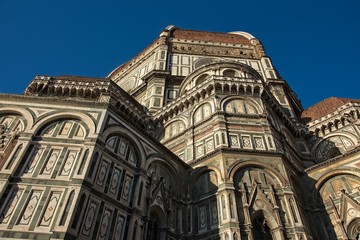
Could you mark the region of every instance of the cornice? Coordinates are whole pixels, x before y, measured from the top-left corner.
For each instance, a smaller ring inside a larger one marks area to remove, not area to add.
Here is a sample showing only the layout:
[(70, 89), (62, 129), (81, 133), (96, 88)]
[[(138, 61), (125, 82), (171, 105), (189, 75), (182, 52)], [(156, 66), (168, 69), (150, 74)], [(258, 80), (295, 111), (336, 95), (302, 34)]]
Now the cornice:
[(5, 94), (0, 94), (0, 99), (3, 99), (2, 103), (6, 102), (10, 102), (14, 101), (14, 104), (20, 105), (18, 101), (23, 101), (25, 106), (28, 102), (37, 103), (43, 105), (51, 105), (53, 103), (69, 106), (80, 105), (78, 106), (84, 107), (103, 108), (107, 106), (106, 102), (95, 101), (90, 99), (77, 99), (65, 97), (47, 96), (33, 96), (25, 95)]
[(209, 158), (219, 153), (236, 153), (253, 154), (257, 156), (259, 156), (259, 154), (275, 156), (281, 156), (284, 154), (278, 151), (268, 150), (264, 150), (244, 149), (239, 149), (224, 147), (220, 147), (222, 148), (218, 148), (211, 152), (201, 157), (194, 160), (189, 161), (185, 162), (190, 166), (196, 165), (196, 164)]

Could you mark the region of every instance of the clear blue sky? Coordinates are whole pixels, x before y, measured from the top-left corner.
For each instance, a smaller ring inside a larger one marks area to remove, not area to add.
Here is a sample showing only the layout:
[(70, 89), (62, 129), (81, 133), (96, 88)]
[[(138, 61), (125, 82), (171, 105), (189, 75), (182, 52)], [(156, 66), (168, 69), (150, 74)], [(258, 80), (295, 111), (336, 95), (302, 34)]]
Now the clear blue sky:
[(116, 67), (130, 59), (154, 40), (165, 27), (171, 24), (184, 29), (190, 29), (225, 32), (234, 31), (246, 31), (258, 38), (264, 45), (267, 53), (282, 76), (298, 95), (305, 108), (330, 96), (346, 97), (359, 99), (360, 79), (357, 73), (360, 63), (360, 0), (271, 1), (267, 0), (252, 1), (230, 0), (215, 1), (211, 0), (203, 1), (188, 0), (176, 1), (166, 1), (120, 0), (116, 1), (66, 0), (0, 0), (0, 93), (22, 93), (35, 75), (47, 75), (56, 76), (65, 74), (104, 77)]

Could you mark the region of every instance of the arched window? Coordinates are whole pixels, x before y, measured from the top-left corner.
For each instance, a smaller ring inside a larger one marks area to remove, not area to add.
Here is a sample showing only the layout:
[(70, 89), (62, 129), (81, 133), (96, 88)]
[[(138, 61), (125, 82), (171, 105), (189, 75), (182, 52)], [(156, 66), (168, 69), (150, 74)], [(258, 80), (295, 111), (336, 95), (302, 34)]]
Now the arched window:
[(183, 132), (185, 128), (185, 124), (181, 121), (177, 121), (170, 123), (165, 129), (164, 139), (167, 139), (177, 135)]
[(360, 178), (351, 174), (340, 174), (332, 177), (328, 179), (322, 184), (320, 189), (319, 192), (322, 199), (322, 201), (326, 202), (330, 199), (329, 196), (333, 199), (338, 199), (341, 195), (342, 188), (343, 189), (350, 189), (350, 192), (355, 192), (360, 186)]
[(85, 193), (83, 193), (80, 198), (80, 199), (77, 204), (76, 210), (74, 216), (74, 218), (72, 222), (71, 227), (72, 229), (76, 229), (78, 223), (80, 218), (81, 212), (83, 208), (86, 204), (85, 202), (86, 198), (86, 197)]
[(321, 161), (332, 158), (339, 155), (344, 153), (350, 150), (354, 145), (353, 141), (349, 138), (344, 136), (333, 136), (323, 140), (318, 146), (316, 149), (316, 157), (318, 161)]
[(70, 209), (74, 196), (74, 191), (75, 190), (71, 191), (70, 196), (69, 194), (68, 201), (67, 200), (66, 205), (60, 221), (59, 226), (64, 226), (66, 221), (69, 214)]
[(225, 111), (229, 113), (246, 113), (245, 101), (244, 100), (236, 99), (237, 100), (232, 100), (227, 103), (225, 107)]
[(82, 174), (83, 169), (87, 158), (89, 154), (89, 149), (86, 149), (83, 155), (83, 157), (80, 164), (79, 169), (77, 174)]
[(204, 74), (200, 76), (199, 76), (196, 81), (195, 86), (196, 86), (204, 82), (209, 76), (208, 74)]
[(204, 104), (197, 109), (194, 114), (194, 123), (197, 123), (207, 118), (211, 115), (212, 111), (210, 104), (206, 103), (208, 104)]
[(62, 120), (57, 120), (46, 125), (42, 127), (36, 135), (39, 136), (53, 137), (60, 138), (66, 138), (83, 139), (85, 138), (87, 133), (86, 130), (85, 125), (84, 127), (80, 120), (73, 119), (75, 120), (68, 119), (64, 119)]
[(26, 119), (22, 116), (13, 114), (10, 114), (6, 115), (0, 115), (0, 124), (3, 128), (4, 129), (4, 133), (8, 133), (15, 132), (23, 131), (25, 127), (24, 120)]
[(17, 157), (23, 146), (23, 144), (20, 144), (16, 149), (14, 153), (6, 166), (5, 170), (6, 169), (10, 169), (12, 166)]
[(225, 234), (225, 240), (230, 240), (229, 237), (229, 236), (226, 232)]
[(100, 153), (96, 152), (93, 157), (91, 161), (91, 163), (90, 168), (88, 172), (87, 177), (91, 178), (93, 174), (96, 164), (99, 154)]
[(137, 155), (134, 147), (132, 143), (128, 139), (121, 136), (116, 135), (111, 137), (106, 141), (106, 148), (113, 152), (122, 159), (125, 160), (134, 165), (137, 165), (138, 161), (137, 159)]
[(194, 186), (194, 197), (201, 197), (205, 195), (213, 194), (217, 189), (218, 182), (216, 174), (214, 171), (210, 171), (201, 175), (196, 182)]
[(234, 233), (233, 236), (233, 240), (238, 240), (238, 236), (237, 233)]
[(235, 77), (236, 76), (236, 72), (234, 70), (228, 69), (224, 71), (223, 72), (223, 76), (226, 77)]

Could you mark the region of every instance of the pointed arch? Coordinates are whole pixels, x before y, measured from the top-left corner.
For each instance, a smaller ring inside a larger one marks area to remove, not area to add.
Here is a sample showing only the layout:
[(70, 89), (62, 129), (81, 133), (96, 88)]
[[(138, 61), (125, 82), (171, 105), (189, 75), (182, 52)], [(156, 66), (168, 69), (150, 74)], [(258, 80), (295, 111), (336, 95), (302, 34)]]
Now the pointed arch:
[(166, 176), (159, 176), (162, 177), (168, 177), (172, 184), (173, 189), (176, 194), (180, 196), (182, 195), (182, 186), (183, 184), (179, 175), (179, 171), (176, 167), (172, 165), (170, 161), (166, 161), (166, 160), (158, 156), (151, 156), (147, 159), (145, 168), (147, 172), (151, 174), (154, 169), (155, 171), (157, 166), (158, 166), (163, 169), (165, 175), (166, 172)]
[(102, 135), (98, 137), (100, 141), (101, 140), (104, 144), (111, 137), (115, 135), (123, 136), (124, 137), (132, 143), (136, 150), (139, 163), (140, 163), (139, 166), (144, 167), (146, 158), (145, 150), (142, 144), (136, 136), (129, 130), (119, 126), (113, 126), (104, 130)]
[(212, 101), (205, 101), (207, 102), (202, 102), (200, 105), (195, 108), (191, 114), (192, 118), (192, 124), (195, 124), (200, 122), (210, 117), (213, 113), (215, 109), (214, 102)]
[(31, 129), (33, 127), (35, 119), (35, 113), (29, 109), (27, 109), (15, 106), (10, 106), (12, 107), (1, 107), (0, 110), (0, 115), (7, 114), (14, 114), (22, 116), (26, 119), (27, 123), (25, 125), (25, 131), (27, 131)]
[(281, 188), (288, 185), (288, 181), (280, 174), (274, 171), (270, 165), (263, 163), (259, 164), (259, 162), (250, 160), (249, 161), (245, 161), (236, 163), (237, 164), (232, 165), (229, 171), (227, 178), (230, 179), (234, 179), (234, 176), (237, 171), (243, 169), (243, 168), (252, 167), (262, 169), (268, 174), (279, 182)]
[(343, 169), (339, 169), (331, 170), (320, 177), (315, 184), (314, 190), (313, 190), (311, 194), (311, 198), (315, 201), (319, 201), (322, 202), (323, 200), (321, 199), (324, 194), (320, 194), (325, 190), (324, 188), (327, 183), (333, 179), (334, 179), (340, 176), (347, 176), (352, 178), (357, 179), (358, 182), (360, 182), (360, 170), (353, 168), (345, 168)]
[(326, 136), (326, 137), (317, 142), (311, 149), (311, 153), (315, 156), (318, 161), (321, 161), (326, 160), (345, 153), (346, 152), (350, 150), (355, 146), (358, 141), (357, 137), (350, 133), (332, 133), (327, 135)]
[(351, 175), (359, 178), (360, 174), (360, 170), (359, 170), (355, 168), (346, 168), (342, 169), (338, 169), (330, 170), (328, 171), (319, 178), (318, 179), (315, 185), (316, 190), (319, 190), (326, 181), (336, 176), (341, 175)]
[(210, 171), (214, 171), (218, 180), (218, 183), (223, 182), (224, 178), (224, 177), (222, 174), (220, 169), (212, 165), (207, 165), (209, 166), (205, 166), (196, 168), (192, 171), (192, 175), (190, 180), (189, 182), (189, 186), (194, 186), (194, 185), (198, 180), (199, 177), (205, 173)]

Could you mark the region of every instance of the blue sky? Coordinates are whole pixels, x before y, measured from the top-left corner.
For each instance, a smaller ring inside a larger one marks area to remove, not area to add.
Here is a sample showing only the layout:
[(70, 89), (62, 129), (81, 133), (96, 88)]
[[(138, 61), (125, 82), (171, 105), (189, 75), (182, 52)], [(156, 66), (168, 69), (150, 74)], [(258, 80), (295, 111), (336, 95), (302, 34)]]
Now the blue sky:
[(130, 59), (154, 40), (165, 27), (171, 24), (184, 29), (226, 32), (233, 31), (246, 31), (258, 38), (263, 44), (278, 71), (294, 90), (306, 108), (330, 96), (353, 98), (359, 99), (360, 80), (357, 73), (360, 63), (360, 0), (278, 1), (243, 1), (239, 0), (205, 1), (184, 0), (180, 1), (138, 1), (44, 0), (0, 0), (0, 93), (22, 93), (35, 75), (76, 75), (104, 77), (116, 67)]

